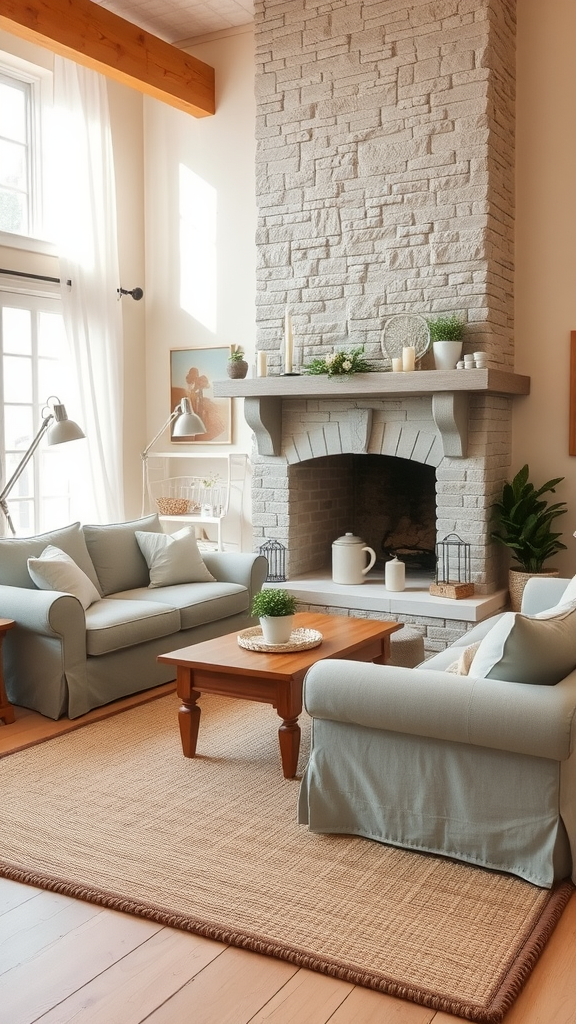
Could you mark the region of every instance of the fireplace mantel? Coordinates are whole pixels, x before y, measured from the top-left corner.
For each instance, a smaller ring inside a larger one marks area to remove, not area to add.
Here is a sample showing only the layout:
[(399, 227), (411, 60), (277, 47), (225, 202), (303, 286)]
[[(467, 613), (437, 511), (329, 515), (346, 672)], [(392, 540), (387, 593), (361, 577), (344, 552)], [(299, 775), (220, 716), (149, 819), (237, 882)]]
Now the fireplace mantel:
[(467, 448), (468, 396), (477, 393), (512, 397), (530, 394), (530, 377), (499, 369), (473, 369), (446, 371), (427, 370), (404, 373), (380, 372), (356, 374), (348, 378), (332, 378), (322, 375), (293, 375), (221, 380), (213, 382), (214, 397), (244, 398), (244, 412), (247, 423), (254, 432), (259, 455), (280, 455), (282, 399), (348, 400), (352, 401), (376, 399), (431, 396), (433, 416), (442, 438), (445, 454), (455, 457), (465, 457)]

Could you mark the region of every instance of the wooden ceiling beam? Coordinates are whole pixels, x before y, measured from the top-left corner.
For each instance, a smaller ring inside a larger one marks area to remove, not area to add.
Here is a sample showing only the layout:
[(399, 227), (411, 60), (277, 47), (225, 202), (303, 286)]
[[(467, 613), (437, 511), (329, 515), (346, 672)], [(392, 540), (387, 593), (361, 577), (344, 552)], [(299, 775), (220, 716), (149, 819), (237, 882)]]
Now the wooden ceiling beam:
[(215, 113), (214, 69), (196, 58), (143, 30), (90, 0), (0, 0), (0, 28), (40, 45), (140, 91), (197, 117), (203, 117)]

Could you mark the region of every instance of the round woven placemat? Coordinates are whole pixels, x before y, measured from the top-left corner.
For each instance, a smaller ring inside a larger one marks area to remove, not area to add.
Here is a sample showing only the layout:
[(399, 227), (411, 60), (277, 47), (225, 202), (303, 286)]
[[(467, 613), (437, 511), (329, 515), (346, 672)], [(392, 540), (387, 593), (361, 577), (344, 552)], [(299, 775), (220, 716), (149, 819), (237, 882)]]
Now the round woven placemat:
[(253, 651), (282, 653), (310, 649), (320, 645), (324, 636), (316, 630), (301, 628), (294, 629), (291, 633), (289, 641), (283, 644), (269, 644), (264, 641), (261, 626), (256, 626), (247, 629), (238, 634), (238, 644), (242, 647)]

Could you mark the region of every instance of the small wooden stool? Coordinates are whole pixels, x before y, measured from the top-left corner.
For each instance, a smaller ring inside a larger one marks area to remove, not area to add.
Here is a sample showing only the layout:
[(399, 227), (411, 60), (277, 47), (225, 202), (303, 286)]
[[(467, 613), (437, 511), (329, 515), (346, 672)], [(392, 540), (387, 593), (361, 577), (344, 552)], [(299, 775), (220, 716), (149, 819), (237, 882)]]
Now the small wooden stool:
[(4, 618), (0, 618), (0, 721), (4, 721), (6, 725), (11, 724), (15, 722), (15, 715), (13, 707), (8, 701), (6, 693), (3, 675), (2, 652), (2, 643), (5, 635), (15, 624), (14, 620)]

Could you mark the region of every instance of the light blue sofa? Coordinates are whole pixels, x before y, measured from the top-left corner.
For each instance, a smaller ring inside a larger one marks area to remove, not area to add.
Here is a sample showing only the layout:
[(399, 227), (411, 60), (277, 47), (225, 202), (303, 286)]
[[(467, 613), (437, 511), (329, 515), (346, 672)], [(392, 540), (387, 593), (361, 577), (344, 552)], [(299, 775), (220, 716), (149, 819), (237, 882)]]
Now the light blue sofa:
[[(413, 669), (335, 661), (318, 662), (308, 672), (304, 686), (304, 706), (313, 719), (311, 755), (300, 788), (298, 820), (315, 832), (354, 834), (398, 846), (444, 855), (488, 868), (510, 872), (544, 888), (571, 874), (576, 883), (576, 673), (573, 669), (553, 685), (516, 681), (506, 658), (496, 665), (505, 678), (478, 678), (471, 674), (456, 674), (466, 649), (497, 625), (497, 632), (508, 628), (513, 613), (503, 613), (475, 627), (451, 647)], [(523, 671), (546, 673), (563, 643), (562, 664), (576, 666), (576, 631), (576, 611), (562, 618), (563, 637), (554, 633), (557, 623), (548, 612), (551, 649), (533, 651)], [(521, 618), (514, 618), (515, 628), (541, 629), (531, 616), (561, 603), (569, 580), (532, 578), (525, 589)], [(544, 657), (541, 670), (536, 667), (541, 653)]]
[[(54, 720), (64, 715), (74, 719), (101, 705), (174, 679), (174, 667), (156, 662), (158, 655), (255, 624), (250, 614), (252, 595), (261, 589), (269, 567), (265, 558), (255, 553), (205, 552), (202, 559), (216, 582), (195, 582), (149, 589), (149, 570), (136, 539), (136, 531), (162, 533), (157, 514), (128, 523), (83, 527), (78, 523), (36, 537), (0, 539), (0, 616), (14, 619), (16, 624), (3, 642), (4, 674), (9, 702), (35, 710)], [(79, 600), (69, 594), (37, 589), (27, 569), (28, 557), (37, 558), (48, 544), (59, 548), (72, 558), (103, 596), (85, 610)]]

